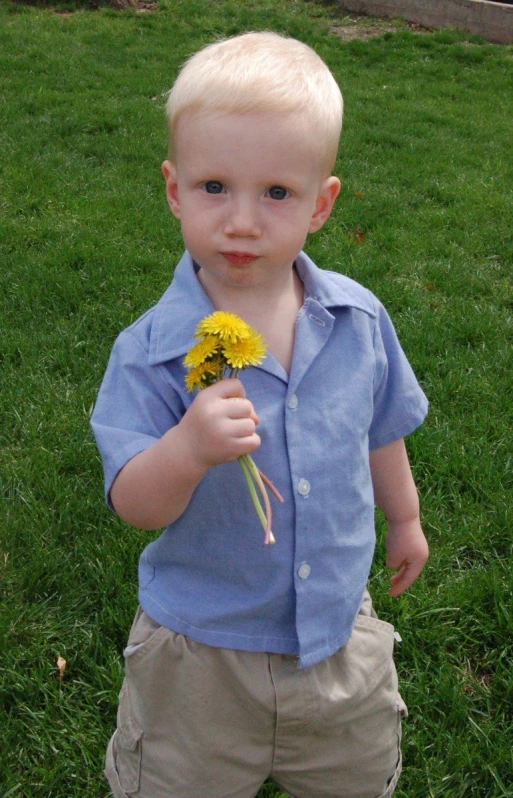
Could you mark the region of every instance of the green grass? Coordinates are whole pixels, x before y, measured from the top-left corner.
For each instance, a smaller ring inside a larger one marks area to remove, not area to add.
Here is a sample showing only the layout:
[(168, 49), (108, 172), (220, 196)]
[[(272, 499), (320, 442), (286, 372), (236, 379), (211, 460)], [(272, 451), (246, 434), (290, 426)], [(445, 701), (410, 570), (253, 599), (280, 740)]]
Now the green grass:
[[(163, 293), (181, 250), (179, 232), (167, 209), (159, 168), (165, 154), (164, 97), (184, 57), (214, 37), (256, 28), (271, 28), (308, 41), (327, 60), (341, 84), (346, 102), (345, 130), (337, 170), (344, 184), (332, 221), (309, 242), (309, 252), (320, 264), (346, 272), (375, 291), (390, 309), (406, 351), (432, 403), (428, 421), (407, 443), (422, 497), (424, 523), (432, 555), (420, 581), (398, 601), (387, 598), (381, 522), (378, 518), (380, 539), (371, 586), (380, 614), (395, 623), (403, 638), (396, 655), (403, 693), (411, 711), (404, 735), (405, 769), (397, 798), (502, 798), (513, 795), (512, 430), (513, 247), (511, 227), (512, 211), (513, 50), (450, 31), (413, 34), (398, 23), (395, 31), (367, 41), (343, 42), (330, 33), (331, 4), (264, 0), (164, 0), (154, 14), (79, 11), (71, 16), (0, 3), (1, 146), (0, 177), (1, 272), (0, 515), (1, 662), (0, 667), (0, 795), (4, 798), (100, 798), (108, 793), (101, 774), (104, 749), (114, 723), (122, 670), (121, 653), (136, 604), (136, 564), (149, 535), (127, 528), (103, 507), (101, 466), (89, 430), (89, 415), (115, 335)], [(59, 681), (55, 662), (59, 654), (69, 661), (64, 680)], [(278, 795), (269, 783), (259, 797)]]

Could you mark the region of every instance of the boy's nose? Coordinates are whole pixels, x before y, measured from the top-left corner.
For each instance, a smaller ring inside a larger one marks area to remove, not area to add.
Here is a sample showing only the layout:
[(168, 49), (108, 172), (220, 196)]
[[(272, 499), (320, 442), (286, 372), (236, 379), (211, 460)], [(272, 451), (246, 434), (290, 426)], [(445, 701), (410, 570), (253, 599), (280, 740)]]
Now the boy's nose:
[(227, 236), (246, 237), (258, 237), (260, 233), (257, 210), (251, 202), (241, 199), (232, 202), (226, 219), (224, 232)]

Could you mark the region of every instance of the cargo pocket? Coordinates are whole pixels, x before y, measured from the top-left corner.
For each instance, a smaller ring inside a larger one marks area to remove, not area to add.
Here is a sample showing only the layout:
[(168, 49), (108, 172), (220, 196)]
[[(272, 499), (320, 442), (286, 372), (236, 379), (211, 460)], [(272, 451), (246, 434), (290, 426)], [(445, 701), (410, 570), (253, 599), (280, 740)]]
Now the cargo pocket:
[(376, 798), (390, 798), (395, 790), (402, 771), (402, 756), (401, 749), (402, 727), (402, 719), (408, 716), (407, 706), (398, 692), (397, 697), (397, 719), (398, 723), (397, 732), (397, 738), (398, 756), (395, 770), (387, 785), (386, 791)]
[[(362, 701), (368, 701), (375, 710), (380, 709), (382, 720), (377, 725), (376, 732), (381, 728), (387, 753), (383, 759), (379, 769), (385, 777), (385, 790), (381, 792), (376, 790), (375, 798), (390, 798), (396, 789), (402, 769), (401, 741), (402, 735), (402, 719), (408, 715), (406, 704), (399, 693), (397, 675), (393, 659), (394, 642), (397, 638), (393, 625), (378, 618), (367, 592), (355, 623), (355, 642), (359, 641), (362, 647), (358, 652), (358, 670), (364, 677), (366, 689), (361, 694)], [(372, 730), (369, 729), (369, 739), (372, 739)]]
[(105, 774), (115, 798), (128, 798), (128, 796), (137, 794), (140, 784), (140, 779), (143, 732), (131, 714), (129, 692), (126, 678), (123, 683), (119, 698), (117, 729), (110, 741), (107, 752)]

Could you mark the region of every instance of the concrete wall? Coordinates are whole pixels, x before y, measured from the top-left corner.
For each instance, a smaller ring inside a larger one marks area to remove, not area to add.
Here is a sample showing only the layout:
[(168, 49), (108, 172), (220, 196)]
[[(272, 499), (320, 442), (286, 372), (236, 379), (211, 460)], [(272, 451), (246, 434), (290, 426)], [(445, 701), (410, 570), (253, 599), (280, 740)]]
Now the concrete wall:
[(341, 7), (349, 11), (383, 17), (402, 17), (408, 21), (432, 28), (454, 27), (479, 35), (491, 42), (502, 43), (513, 43), (513, 6), (502, 3), (490, 2), (486, 0), (338, 0)]

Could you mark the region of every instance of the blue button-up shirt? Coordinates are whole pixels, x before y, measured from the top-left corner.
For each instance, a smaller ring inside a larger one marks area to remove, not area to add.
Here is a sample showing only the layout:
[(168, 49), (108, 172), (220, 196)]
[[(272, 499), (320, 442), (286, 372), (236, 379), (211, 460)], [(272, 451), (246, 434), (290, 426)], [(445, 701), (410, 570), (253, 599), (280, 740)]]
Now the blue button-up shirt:
[[(157, 622), (207, 645), (298, 655), (301, 668), (313, 664), (335, 652), (349, 638), (369, 574), (375, 541), (373, 496), (368, 450), (386, 445), (413, 431), (427, 415), (426, 399), (401, 348), (385, 309), (371, 293), (347, 277), (320, 269), (302, 252), (295, 264), (304, 286), (304, 303), (297, 318), (293, 359), (289, 376), (269, 352), (261, 366), (243, 371), (240, 377), (261, 421), (257, 429), (263, 443), (253, 456), (260, 469), (272, 480), (284, 498), (283, 505), (272, 501), (275, 544), (267, 547), (238, 462), (212, 467), (195, 490), (186, 511), (143, 551), (139, 567), (139, 601), (147, 613)], [(115, 344), (91, 420), (103, 461), (107, 501), (114, 478), (128, 460), (155, 442), (181, 419), (194, 398), (185, 391), (183, 357), (193, 344), (197, 321), (215, 310), (199, 283), (190, 255), (185, 253), (176, 269), (172, 283), (159, 302), (120, 335)]]

